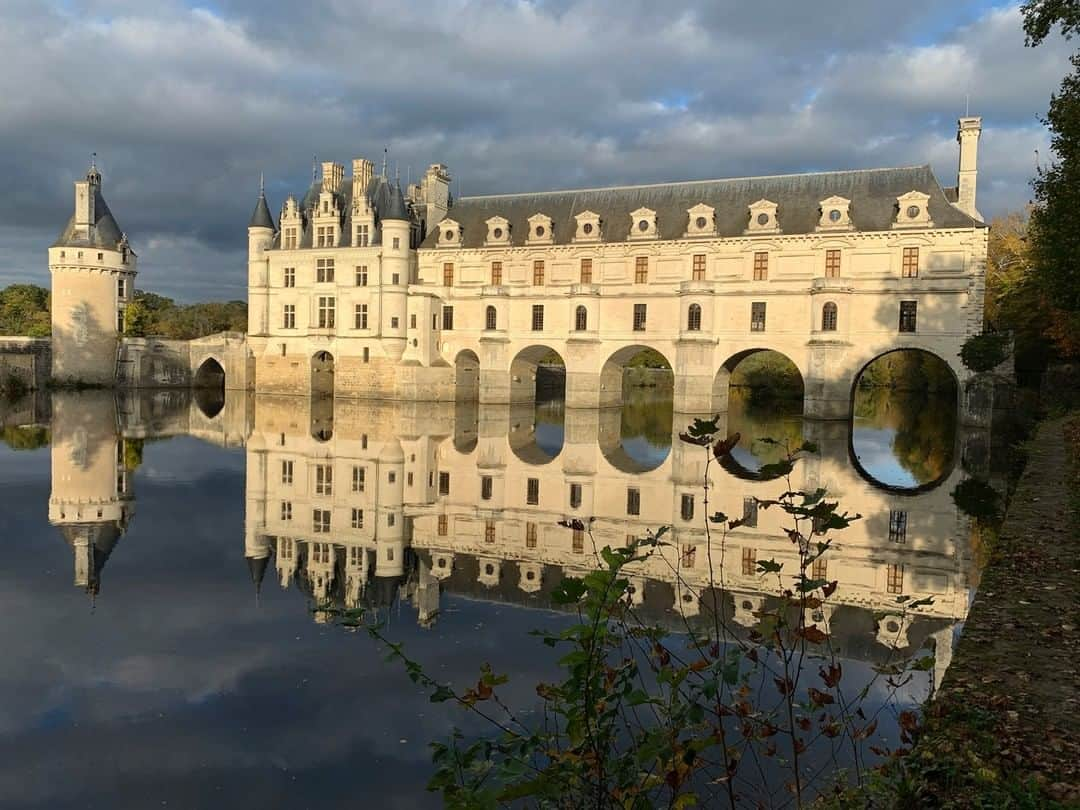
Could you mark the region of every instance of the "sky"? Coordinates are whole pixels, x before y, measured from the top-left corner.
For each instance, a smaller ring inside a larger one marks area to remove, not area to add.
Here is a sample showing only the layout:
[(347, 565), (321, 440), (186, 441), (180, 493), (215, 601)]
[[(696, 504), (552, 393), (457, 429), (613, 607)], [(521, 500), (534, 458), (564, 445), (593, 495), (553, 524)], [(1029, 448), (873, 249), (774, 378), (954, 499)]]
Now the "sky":
[(312, 160), (388, 159), (404, 182), (437, 161), (450, 167), (455, 196), (590, 186), (930, 163), (944, 186), (956, 184), (956, 119), (967, 110), (984, 118), (977, 205), (987, 218), (1026, 205), (1037, 152), (1047, 161), (1049, 137), (1039, 118), (1067, 70), (1071, 46), (1055, 34), (1037, 49), (1025, 48), (1018, 6), (975, 1), (908, 0), (902, 4), (845, 0), (687, 3), (680, 0), (451, 0), (432, 4), (396, 0), (213, 0), (205, 4), (170, 0), (0, 0), (0, 47), (8, 66), (0, 75), (0, 167), (8, 192), (0, 197), (0, 285), (22, 280), (48, 285), (46, 251), (72, 213), (74, 180), (84, 175), (95, 151), (107, 201), (140, 258), (138, 287), (188, 301), (246, 298), (246, 228), (263, 174), (274, 213), (289, 193), (301, 195), (310, 182)]

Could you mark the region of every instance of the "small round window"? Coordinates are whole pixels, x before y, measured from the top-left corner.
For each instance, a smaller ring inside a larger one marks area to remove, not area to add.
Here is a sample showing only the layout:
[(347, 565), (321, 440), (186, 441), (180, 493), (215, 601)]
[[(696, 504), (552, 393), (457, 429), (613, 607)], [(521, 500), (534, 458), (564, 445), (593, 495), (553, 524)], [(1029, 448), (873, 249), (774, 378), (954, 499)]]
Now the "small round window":
[(828, 216), (831, 222), (836, 223), (840, 221), (842, 217), (841, 211), (838, 209), (831, 209)]
[(908, 207), (906, 211), (908, 218), (913, 219), (918, 218), (921, 210), (919, 206), (912, 205)]
[(770, 217), (768, 213), (762, 212), (757, 217), (757, 221), (758, 225), (763, 226), (768, 224), (770, 220)]
[(583, 232), (587, 235), (592, 233), (593, 229), (592, 223), (585, 223), (583, 226)]
[(707, 221), (705, 217), (699, 216), (696, 220), (696, 227), (699, 229), (703, 229), (707, 226)]
[(535, 233), (537, 237), (541, 237), (545, 235), (545, 230), (544, 226), (540, 225), (535, 227)]
[(455, 232), (452, 230), (446, 230), (444, 233), (444, 241), (453, 241), (455, 237)]
[(444, 558), (439, 558), (437, 561), (437, 566), (440, 568), (445, 568), (447, 563), (446, 559)]
[(486, 575), (490, 576), (494, 574), (494, 566), (491, 564), (486, 564), (484, 570)]
[(639, 231), (644, 232), (649, 231), (649, 220), (641, 219), (638, 224)]
[(535, 572), (531, 570), (526, 572), (526, 580), (531, 581), (535, 580)]
[(503, 230), (498, 227), (493, 230), (493, 237), (496, 239), (501, 239), (503, 235)]

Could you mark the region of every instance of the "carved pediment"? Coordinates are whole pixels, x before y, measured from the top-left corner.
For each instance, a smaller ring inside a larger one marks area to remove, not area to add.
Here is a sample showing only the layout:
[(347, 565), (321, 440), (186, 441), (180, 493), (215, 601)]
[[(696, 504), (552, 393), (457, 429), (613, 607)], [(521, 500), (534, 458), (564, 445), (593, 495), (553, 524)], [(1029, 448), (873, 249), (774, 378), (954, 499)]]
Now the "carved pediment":
[(658, 235), (658, 230), (656, 212), (644, 207), (642, 207), (630, 213), (630, 233), (629, 235), (631, 239), (655, 239)]
[(527, 242), (531, 244), (548, 244), (552, 242), (553, 238), (553, 229), (551, 216), (541, 213), (536, 213), (528, 218), (529, 230), (527, 237)]
[(576, 225), (575, 241), (586, 242), (599, 241), (601, 237), (601, 233), (602, 223), (599, 215), (594, 212), (586, 210), (575, 215)]
[(459, 223), (449, 218), (447, 218), (438, 223), (438, 247), (457, 247), (461, 245), (462, 241), (462, 229)]
[(509, 221), (505, 218), (501, 216), (495, 216), (486, 220), (487, 230), (487, 234), (485, 244), (490, 245), (506, 245), (510, 243), (510, 228)]
[(778, 214), (778, 204), (766, 199), (762, 199), (748, 205), (749, 218), (746, 233), (778, 233), (780, 229)]
[(715, 208), (704, 203), (700, 203), (688, 209), (687, 236), (714, 236), (716, 231), (715, 222)]
[(820, 216), (817, 231), (849, 230), (853, 227), (850, 217), (850, 200), (839, 196), (835, 195), (820, 201)]
[(895, 228), (919, 228), (934, 227), (929, 214), (929, 195), (913, 190), (897, 197), (896, 217), (893, 226)]

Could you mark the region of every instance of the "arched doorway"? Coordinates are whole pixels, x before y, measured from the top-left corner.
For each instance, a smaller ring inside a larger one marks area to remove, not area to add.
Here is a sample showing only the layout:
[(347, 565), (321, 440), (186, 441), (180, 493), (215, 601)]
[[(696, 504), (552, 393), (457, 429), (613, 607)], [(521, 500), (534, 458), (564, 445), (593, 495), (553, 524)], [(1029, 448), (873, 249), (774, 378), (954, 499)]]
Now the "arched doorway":
[(547, 346), (533, 345), (519, 351), (511, 363), (510, 372), (510, 399), (512, 403), (527, 402), (542, 402), (565, 399), (566, 373), (565, 362), (559, 353)]
[(311, 393), (321, 395), (333, 395), (334, 390), (335, 361), (333, 355), (325, 351), (319, 351), (312, 356), (311, 363)]
[(804, 381), (797, 365), (787, 356), (774, 350), (759, 348), (753, 348), (736, 353), (723, 363), (714, 378), (713, 393), (714, 408), (719, 411), (728, 410), (732, 393), (758, 403), (790, 403), (801, 412), (804, 393)]
[(464, 350), (459, 352), (455, 360), (455, 399), (461, 401), (474, 401), (478, 399), (480, 382), (479, 377), (480, 362), (476, 353), (470, 350)]
[(849, 452), (853, 466), (865, 479), (892, 491), (921, 491), (937, 485), (951, 473), (957, 456), (959, 385), (954, 372), (946, 361), (927, 350), (906, 348), (889, 351), (875, 357), (862, 367), (853, 380), (851, 395), (851, 438)]
[(216, 359), (211, 357), (205, 360), (197, 370), (192, 382), (194, 397), (197, 407), (207, 419), (212, 419), (218, 415), (224, 407), (225, 401), (225, 373), (223, 367)]

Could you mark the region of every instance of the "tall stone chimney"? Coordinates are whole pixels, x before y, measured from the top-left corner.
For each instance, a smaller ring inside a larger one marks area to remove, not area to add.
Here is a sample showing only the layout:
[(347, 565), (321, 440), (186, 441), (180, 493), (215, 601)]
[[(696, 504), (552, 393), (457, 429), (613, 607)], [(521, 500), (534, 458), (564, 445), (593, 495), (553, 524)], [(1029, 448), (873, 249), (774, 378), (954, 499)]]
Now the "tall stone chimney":
[(95, 198), (101, 183), (101, 175), (97, 172), (96, 168), (92, 166), (85, 179), (75, 182), (75, 223), (77, 228), (85, 234), (96, 221)]
[(332, 162), (324, 162), (322, 165), (322, 191), (337, 194), (340, 190), (344, 175), (344, 167), (340, 164)]
[(353, 196), (354, 202), (358, 200), (365, 194), (373, 176), (374, 170), (374, 164), (369, 160), (361, 158), (353, 159), (352, 166), (353, 188)]
[(445, 217), (449, 208), (449, 189), (451, 177), (446, 166), (442, 164), (431, 164), (428, 168), (420, 183), (420, 194), (425, 207), (424, 216), (426, 227), (430, 228)]
[(965, 117), (959, 119), (957, 139), (959, 146), (958, 195), (956, 207), (980, 221), (982, 218), (976, 207), (977, 163), (978, 144), (981, 132), (981, 117)]

